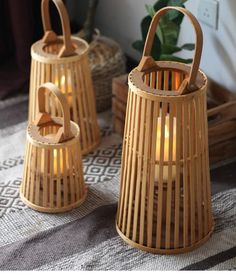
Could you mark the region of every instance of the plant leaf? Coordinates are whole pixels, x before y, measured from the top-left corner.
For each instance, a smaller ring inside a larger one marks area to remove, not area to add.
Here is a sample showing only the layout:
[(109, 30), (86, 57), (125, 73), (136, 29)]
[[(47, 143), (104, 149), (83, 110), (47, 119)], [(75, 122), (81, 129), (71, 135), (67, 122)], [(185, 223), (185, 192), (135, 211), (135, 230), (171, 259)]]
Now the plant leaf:
[(174, 10), (170, 10), (166, 15), (167, 16), (169, 20), (173, 21), (174, 23), (180, 26), (183, 20), (184, 16), (184, 14), (183, 14), (178, 11)]
[(152, 18), (154, 16), (156, 12), (153, 6), (151, 5), (146, 4), (145, 6), (148, 13)]
[(156, 31), (156, 34), (159, 39), (162, 45), (163, 43), (164, 45), (164, 34), (162, 29), (160, 25), (161, 24), (159, 24)]
[[(152, 45), (151, 55), (155, 60), (159, 60), (159, 58), (161, 54), (161, 44), (157, 36), (154, 37), (153, 47)], [(143, 53), (144, 45), (144, 41), (140, 40), (138, 40), (133, 43), (132, 42), (132, 47), (140, 53), (142, 54)]]
[[(184, 14), (183, 14), (179, 12), (178, 11), (178, 16), (177, 17), (173, 19), (173, 22), (180, 26), (182, 23), (184, 18)], [(183, 5), (182, 7), (184, 7)]]
[(172, 61), (184, 63), (192, 63), (192, 59), (184, 59), (176, 56), (170, 55), (161, 55), (159, 59), (159, 60), (166, 61)]
[(142, 38), (144, 42), (146, 39), (147, 34), (152, 20), (153, 19), (149, 16), (145, 16), (147, 17), (144, 17), (141, 23), (141, 26)]
[(161, 53), (164, 54), (168, 54), (166, 55), (172, 54), (178, 52), (182, 50), (181, 48), (173, 45), (167, 44), (162, 44), (161, 47)]
[(181, 45), (181, 49), (183, 49), (191, 51), (195, 49), (195, 44), (191, 43), (188, 43), (184, 44), (182, 47)]
[(154, 59), (155, 60), (159, 60), (159, 59), (161, 55), (161, 43), (157, 35), (155, 35), (152, 48), (151, 55)]
[(168, 6), (168, 1), (170, 0), (159, 0), (153, 5), (155, 6), (153, 6), (155, 11), (157, 11), (164, 7)]
[[(170, 20), (174, 21), (176, 24), (180, 26), (183, 20), (184, 16), (185, 15), (175, 10), (172, 11), (170, 11), (166, 14), (168, 14)], [(171, 6), (185, 7), (184, 4), (187, 0), (169, 0), (168, 5)]]
[(180, 26), (179, 26), (172, 21), (169, 20), (168, 17), (163, 16), (160, 21), (160, 23), (158, 28), (160, 28), (160, 30), (157, 29), (157, 32), (156, 32), (162, 44), (166, 44), (175, 45), (177, 44), (178, 36), (179, 36)]
[(181, 6), (186, 2), (188, 1), (186, 0), (169, 0), (168, 3), (169, 6)]
[(144, 41), (140, 40), (135, 41), (133, 44), (132, 42), (132, 47), (136, 50), (142, 54), (143, 53), (144, 45)]

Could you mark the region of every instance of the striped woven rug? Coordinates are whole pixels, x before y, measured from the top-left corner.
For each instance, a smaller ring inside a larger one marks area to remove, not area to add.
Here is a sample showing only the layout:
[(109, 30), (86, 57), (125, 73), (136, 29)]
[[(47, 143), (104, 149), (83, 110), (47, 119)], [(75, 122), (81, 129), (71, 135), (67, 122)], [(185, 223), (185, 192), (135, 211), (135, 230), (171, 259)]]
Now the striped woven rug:
[(112, 133), (109, 122), (110, 113), (101, 115), (99, 119), (102, 130), (103, 138), (102, 143), (98, 149), (83, 159), (85, 179), (89, 187), (88, 198), (82, 206), (68, 213), (55, 215), (39, 213), (27, 208), (21, 201), (19, 197), (19, 187), (22, 177), (26, 122), (12, 122), (10, 128), (7, 124), (1, 129), (0, 138), (0, 270), (236, 270), (236, 189), (227, 190), (216, 194), (212, 197), (212, 201), (216, 226), (213, 236), (206, 244), (192, 252), (184, 254), (167, 256), (163, 255), (154, 255), (131, 248), (117, 235), (115, 228), (115, 220), (117, 201), (119, 190), (119, 173), (121, 153), (121, 139), (116, 135)]

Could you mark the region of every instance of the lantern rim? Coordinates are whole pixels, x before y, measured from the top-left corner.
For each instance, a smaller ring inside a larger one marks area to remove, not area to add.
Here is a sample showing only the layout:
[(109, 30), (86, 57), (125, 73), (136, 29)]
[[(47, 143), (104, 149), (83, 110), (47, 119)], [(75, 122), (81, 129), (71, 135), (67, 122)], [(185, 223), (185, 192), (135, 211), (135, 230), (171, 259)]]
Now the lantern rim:
[[(27, 130), (27, 140), (32, 144), (39, 147), (50, 148), (61, 148), (78, 142), (78, 140), (80, 137), (80, 129), (78, 125), (74, 122), (70, 120), (70, 126), (73, 137), (66, 141), (57, 143), (53, 142), (53, 140), (51, 141), (40, 134), (39, 133), (39, 127), (34, 124), (33, 122), (28, 125)], [(47, 126), (63, 126), (63, 118), (59, 117), (52, 117), (52, 118), (55, 123)]]
[[(207, 77), (203, 71), (199, 69), (198, 71), (196, 85), (198, 88), (185, 94), (179, 94), (177, 89), (176, 91), (163, 90), (155, 88), (151, 88), (149, 85), (145, 84), (144, 79), (145, 74), (149, 74), (153, 72), (158, 72), (167, 70), (172, 71), (178, 71), (185, 74), (189, 75), (192, 66), (186, 64), (170, 61), (156, 61), (157, 67), (158, 65), (159, 71), (155, 68), (147, 71), (141, 72), (137, 69), (138, 67), (134, 68), (130, 73), (128, 77), (129, 88), (132, 90), (130, 91), (140, 94), (145, 97), (145, 96), (154, 100), (162, 99), (169, 100), (173, 99), (174, 100), (181, 100), (185, 99), (190, 98), (197, 93), (199, 93), (206, 90), (207, 85), (208, 81)], [(188, 79), (186, 78), (182, 83)]]
[(71, 37), (72, 43), (75, 47), (74, 55), (66, 57), (59, 57), (58, 54), (60, 53), (51, 54), (53, 53), (47, 53), (44, 48), (54, 44), (56, 45), (59, 44), (63, 45), (63, 38), (62, 36), (58, 36), (58, 41), (49, 45), (47, 44), (49, 43), (44, 43), (42, 39), (34, 43), (31, 47), (31, 54), (32, 58), (40, 62), (45, 63), (55, 64), (56, 63), (64, 63), (77, 61), (81, 59), (84, 55), (88, 53), (89, 48), (89, 44), (84, 40), (78, 37), (72, 36)]

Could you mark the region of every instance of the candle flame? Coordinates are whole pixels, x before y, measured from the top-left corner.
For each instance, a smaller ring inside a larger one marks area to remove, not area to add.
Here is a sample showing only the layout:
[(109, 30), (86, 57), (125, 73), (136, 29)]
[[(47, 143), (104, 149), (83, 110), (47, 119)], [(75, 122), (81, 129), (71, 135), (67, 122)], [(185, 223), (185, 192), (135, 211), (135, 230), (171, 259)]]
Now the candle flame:
[[(156, 150), (156, 161), (160, 161), (161, 157), (161, 151), (163, 155), (162, 157), (164, 162), (168, 162), (169, 160), (170, 140), (169, 142), (170, 136), (170, 118), (168, 113), (165, 118), (164, 133), (163, 145), (163, 149), (161, 149), (161, 145), (162, 125), (162, 121), (161, 116), (157, 118), (158, 124), (157, 129)], [(172, 132), (173, 130), (172, 138), (173, 136), (172, 149), (172, 162), (176, 160), (176, 119), (174, 116), (173, 121), (173, 127)], [(164, 182), (167, 182), (169, 178), (168, 173), (169, 169), (169, 165), (163, 165), (163, 169), (162, 176)], [(157, 164), (155, 168), (155, 180), (158, 181), (160, 175), (159, 164)], [(172, 166), (172, 179), (174, 179), (176, 174), (176, 171), (175, 166)]]
[[(54, 83), (57, 87), (58, 86), (63, 94), (66, 94), (68, 103), (70, 107), (71, 107), (73, 103), (73, 99), (72, 94), (73, 90), (71, 78), (71, 74), (70, 73), (68, 74), (62, 74), (60, 78), (56, 75)], [(67, 76), (67, 80), (66, 78)]]
[(61, 78), (61, 85), (65, 85), (65, 76), (64, 74)]
[(59, 79), (56, 77), (54, 82), (56, 86), (59, 86), (60, 83), (60, 86), (64, 86), (65, 84), (65, 75), (62, 75), (61, 80), (60, 78), (60, 82), (59, 84)]
[[(167, 138), (169, 138), (169, 127), (168, 123), (166, 124), (165, 125), (165, 133), (164, 137)], [(157, 138), (159, 138), (160, 140), (161, 136), (161, 128), (159, 127), (157, 131)]]

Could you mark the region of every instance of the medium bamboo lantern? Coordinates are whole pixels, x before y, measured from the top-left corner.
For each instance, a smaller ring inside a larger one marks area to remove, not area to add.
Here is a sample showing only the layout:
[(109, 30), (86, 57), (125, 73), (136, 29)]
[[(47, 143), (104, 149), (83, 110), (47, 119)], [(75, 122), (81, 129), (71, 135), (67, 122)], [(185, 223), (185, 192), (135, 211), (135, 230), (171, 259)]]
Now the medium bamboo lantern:
[[(23, 180), (20, 189), (20, 196), (24, 203), (30, 207), (38, 211), (52, 213), (64, 212), (72, 209), (78, 206), (84, 201), (87, 194), (87, 190), (84, 183), (80, 143), (80, 131), (78, 125), (70, 120), (69, 108), (65, 97), (55, 85), (50, 82), (40, 86), (37, 93), (38, 101), (38, 115), (36, 120), (29, 124), (27, 131), (27, 138), (25, 159)], [(62, 109), (63, 118), (59, 117), (53, 117), (45, 111), (46, 93), (46, 89), (56, 98)]]
[[(211, 192), (209, 171), (206, 96), (207, 80), (206, 76), (199, 68), (203, 40), (201, 28), (196, 18), (186, 9), (175, 7), (167, 7), (160, 10), (153, 18), (147, 38), (142, 59), (138, 67), (131, 71), (129, 75), (129, 90), (123, 146), (121, 173), (121, 184), (116, 225), (119, 235), (129, 244), (139, 249), (154, 253), (172, 254), (190, 251), (205, 242), (211, 236), (214, 226), (211, 205)], [(154, 35), (161, 16), (169, 10), (176, 10), (185, 14), (190, 20), (195, 29), (196, 35), (196, 46), (194, 60), (192, 66), (176, 62), (154, 61), (150, 56)]]
[[(82, 154), (85, 154), (93, 150), (100, 143), (100, 133), (97, 121), (95, 99), (88, 60), (88, 52), (89, 46), (85, 41), (77, 37), (71, 37), (68, 15), (62, 0), (52, 0), (58, 10), (62, 25), (63, 37), (59, 37), (52, 31), (49, 13), (49, 0), (43, 0), (41, 5), (43, 25), (45, 33), (43, 39), (32, 45), (31, 52), (32, 60), (31, 69), (29, 113), (29, 121), (36, 119), (37, 113), (36, 109), (37, 101), (36, 92), (38, 87), (45, 82), (51, 82), (57, 85), (65, 96), (70, 108), (70, 118), (80, 126), (81, 132), (81, 144)], [(50, 94), (46, 95), (45, 106), (46, 111), (54, 116), (61, 116), (61, 111), (58, 102), (54, 102)]]

